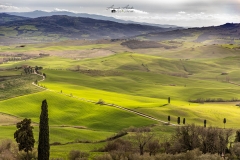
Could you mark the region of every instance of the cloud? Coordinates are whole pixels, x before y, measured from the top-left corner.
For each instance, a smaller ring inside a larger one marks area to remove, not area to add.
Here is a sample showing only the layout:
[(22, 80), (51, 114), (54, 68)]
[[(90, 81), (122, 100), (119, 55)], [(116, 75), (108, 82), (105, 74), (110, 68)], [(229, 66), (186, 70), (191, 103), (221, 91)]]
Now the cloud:
[(55, 8), (55, 9), (51, 11), (53, 12), (66, 12), (79, 13), (79, 12), (71, 10), (64, 9)]
[(210, 26), (215, 25), (220, 25), (228, 22), (239, 23), (240, 21), (240, 15), (226, 14), (210, 14), (198, 12), (199, 13), (175, 14), (153, 14), (149, 13), (148, 15), (130, 15), (130, 14), (126, 16), (122, 15), (118, 14), (120, 15), (115, 16), (115, 18), (127, 20), (131, 20), (139, 22), (144, 22), (162, 24), (167, 24), (183, 26), (194, 27)]
[(181, 11), (177, 13), (181, 14), (185, 14), (187, 12)]
[(15, 6), (9, 5), (0, 4), (0, 10), (18, 10), (19, 8)]
[(140, 14), (148, 14), (148, 12), (143, 11), (135, 9), (131, 9), (133, 10), (133, 12)]
[(56, 8), (52, 11), (65, 11), (69, 12), (70, 11), (66, 9), (62, 9)]

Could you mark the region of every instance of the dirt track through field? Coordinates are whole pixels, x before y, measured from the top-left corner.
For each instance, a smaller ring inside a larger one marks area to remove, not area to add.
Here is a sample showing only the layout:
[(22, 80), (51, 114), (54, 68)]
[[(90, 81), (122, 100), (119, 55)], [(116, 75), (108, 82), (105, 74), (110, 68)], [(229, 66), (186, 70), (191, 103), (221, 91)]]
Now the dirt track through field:
[[(160, 120), (153, 117), (140, 112), (136, 111), (120, 106), (113, 104), (105, 103), (102, 105), (105, 105), (117, 108), (125, 111), (130, 112), (143, 117), (159, 122), (165, 124), (165, 125), (178, 126), (177, 124), (169, 123), (165, 121)], [(33, 85), (42, 89), (56, 93), (65, 95), (66, 96), (72, 97), (82, 101), (88, 102), (96, 104), (98, 103), (96, 101), (88, 100), (84, 98), (81, 98), (67, 94), (62, 93), (54, 91), (54, 90), (47, 89), (38, 85), (33, 82), (32, 81), (32, 85)], [(43, 75), (37, 74), (38, 75), (43, 77), (43, 79), (38, 82), (40, 82), (45, 80), (45, 77)]]

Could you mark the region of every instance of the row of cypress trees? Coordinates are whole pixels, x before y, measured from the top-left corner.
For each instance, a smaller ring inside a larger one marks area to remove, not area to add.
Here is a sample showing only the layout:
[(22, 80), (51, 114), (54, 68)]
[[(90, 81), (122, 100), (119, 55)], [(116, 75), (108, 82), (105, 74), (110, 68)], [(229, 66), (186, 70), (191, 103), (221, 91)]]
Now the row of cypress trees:
[[(168, 123), (170, 124), (171, 117), (172, 116), (168, 115)], [(178, 125), (180, 125), (180, 117), (178, 117), (177, 120)], [(224, 126), (225, 129), (226, 119), (226, 118), (224, 118), (223, 120)], [(207, 121), (205, 118), (204, 123), (204, 127), (206, 127)], [(184, 119), (183, 117), (183, 123), (185, 126), (186, 121), (185, 117)]]

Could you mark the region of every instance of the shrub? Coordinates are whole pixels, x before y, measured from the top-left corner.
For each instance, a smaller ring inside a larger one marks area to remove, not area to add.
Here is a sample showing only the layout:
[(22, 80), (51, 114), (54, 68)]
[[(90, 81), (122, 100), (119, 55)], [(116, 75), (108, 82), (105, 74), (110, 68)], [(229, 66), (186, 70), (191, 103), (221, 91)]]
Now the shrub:
[(32, 150), (34, 151), (29, 151), (28, 153), (23, 151), (19, 152), (18, 157), (19, 160), (38, 160), (37, 155), (37, 150)]
[(72, 150), (70, 151), (68, 156), (69, 160), (87, 160), (87, 158), (89, 155), (89, 154), (85, 152), (81, 152), (78, 150)]
[(118, 151), (116, 150), (121, 151), (119, 150), (124, 151), (128, 152), (126, 151), (131, 151), (132, 146), (130, 142), (122, 139), (116, 139), (118, 140), (108, 142), (104, 149), (104, 151), (110, 152), (111, 151)]
[(13, 160), (16, 160), (16, 156), (18, 152), (18, 148), (16, 143), (14, 143), (10, 140), (6, 139), (8, 140), (3, 140), (0, 145), (0, 158), (1, 160), (4, 159), (9, 160), (7, 159), (11, 160), (9, 159)]
[(101, 155), (94, 158), (94, 160), (113, 160), (110, 154), (103, 154), (105, 155)]
[(101, 99), (100, 98), (98, 102), (95, 103), (97, 104), (104, 105), (106, 103)]
[(152, 156), (150, 155), (155, 155), (158, 151), (159, 153), (159, 151), (161, 147), (160, 142), (159, 144), (159, 140), (155, 139), (154, 139), (152, 140), (148, 143), (148, 145), (149, 155)]
[(238, 142), (234, 144), (232, 149), (233, 153), (238, 157), (236, 158), (240, 158), (240, 142)]

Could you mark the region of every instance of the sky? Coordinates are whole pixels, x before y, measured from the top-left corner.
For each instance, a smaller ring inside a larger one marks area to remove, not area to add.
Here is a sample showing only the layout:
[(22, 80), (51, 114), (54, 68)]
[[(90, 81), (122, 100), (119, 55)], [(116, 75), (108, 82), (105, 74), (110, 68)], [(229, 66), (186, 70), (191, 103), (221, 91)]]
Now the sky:
[[(84, 13), (95, 14), (114, 17), (115, 18), (126, 20), (159, 24), (167, 24), (188, 27), (192, 27), (215, 26), (227, 23), (240, 23), (240, 0), (145, 0), (143, 1), (137, 0), (72, 0), (58, 1), (60, 0), (23, 0), (19, 1), (13, 0), (0, 0), (0, 12), (25, 12), (37, 10), (49, 11), (68, 11), (78, 13)], [(106, 9), (109, 7), (113, 5), (117, 8), (119, 7), (123, 7), (127, 5), (134, 8), (132, 13), (126, 10), (122, 12), (111, 13), (111, 11)]]

